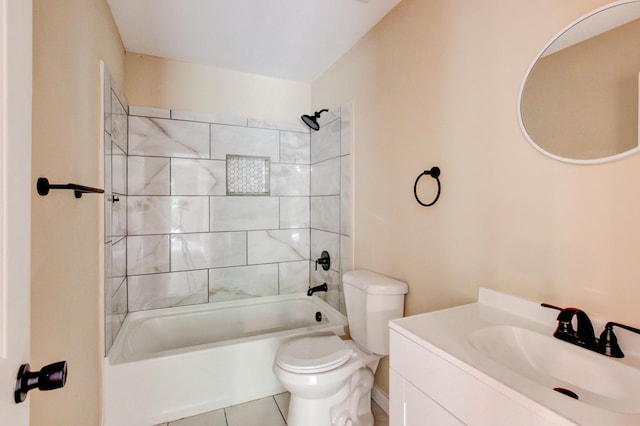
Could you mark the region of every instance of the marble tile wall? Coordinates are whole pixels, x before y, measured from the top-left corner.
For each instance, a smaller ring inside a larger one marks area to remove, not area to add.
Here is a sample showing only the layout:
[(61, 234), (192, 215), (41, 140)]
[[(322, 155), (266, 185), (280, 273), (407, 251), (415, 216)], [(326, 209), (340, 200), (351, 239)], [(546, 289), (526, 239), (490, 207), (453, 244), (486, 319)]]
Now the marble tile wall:
[(104, 185), (105, 189), (104, 202), (104, 322), (105, 337), (105, 354), (108, 352), (128, 312), (127, 257), (127, 191), (128, 107), (123, 94), (112, 80), (110, 74), (103, 66), (103, 103), (104, 125), (103, 141), (104, 163)]
[(351, 260), (351, 147), (353, 134), (352, 121), (353, 105), (349, 103), (336, 110), (332, 110), (322, 115), (319, 121), (321, 127), (319, 131), (311, 134), (310, 164), (311, 162), (310, 196), (311, 259), (318, 259), (324, 249), (331, 254), (331, 266), (328, 271), (312, 268), (310, 272), (310, 285), (314, 286), (327, 282), (329, 291), (317, 294), (345, 314), (344, 296), (341, 278), (342, 274), (352, 269)]
[[(129, 119), (127, 276), (128, 280), (128, 310), (132, 311), (306, 291), (309, 285), (310, 233), (309, 204), (310, 186), (310, 132), (301, 124), (265, 122), (251, 119), (164, 109), (131, 106)], [(270, 195), (236, 196), (227, 194), (225, 157), (229, 155), (268, 157), (270, 161)]]
[[(330, 292), (319, 295), (344, 312), (344, 305), (340, 282), (341, 272), (350, 268), (350, 128), (351, 106), (347, 105), (340, 110), (323, 115), (322, 130), (311, 135), (303, 124), (266, 122), (247, 118), (134, 106), (129, 107), (128, 147), (126, 267), (129, 311), (301, 292), (313, 285), (328, 282)], [(270, 196), (227, 196), (225, 159), (228, 154), (270, 158)], [(313, 262), (323, 250), (329, 250), (333, 264), (329, 271), (315, 270)]]

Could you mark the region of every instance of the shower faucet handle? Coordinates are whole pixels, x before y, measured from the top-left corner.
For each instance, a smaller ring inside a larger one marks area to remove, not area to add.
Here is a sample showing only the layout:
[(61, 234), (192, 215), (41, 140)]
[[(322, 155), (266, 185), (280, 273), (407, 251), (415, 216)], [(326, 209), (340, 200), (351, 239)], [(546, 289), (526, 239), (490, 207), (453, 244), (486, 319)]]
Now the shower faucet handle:
[(329, 254), (326, 250), (321, 252), (321, 257), (315, 260), (315, 269), (317, 272), (318, 266), (318, 264), (322, 265), (322, 269), (326, 271), (330, 269), (330, 256)]

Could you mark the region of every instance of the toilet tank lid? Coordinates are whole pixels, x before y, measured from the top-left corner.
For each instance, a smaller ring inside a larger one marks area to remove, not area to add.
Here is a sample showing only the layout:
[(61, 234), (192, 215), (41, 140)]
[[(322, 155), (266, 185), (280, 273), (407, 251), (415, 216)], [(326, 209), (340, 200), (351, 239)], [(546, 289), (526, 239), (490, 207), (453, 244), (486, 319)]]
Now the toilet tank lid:
[(350, 285), (361, 289), (369, 294), (385, 294), (389, 295), (406, 294), (408, 291), (408, 285), (401, 281), (367, 270), (357, 270), (348, 272), (343, 275), (343, 283), (346, 285)]

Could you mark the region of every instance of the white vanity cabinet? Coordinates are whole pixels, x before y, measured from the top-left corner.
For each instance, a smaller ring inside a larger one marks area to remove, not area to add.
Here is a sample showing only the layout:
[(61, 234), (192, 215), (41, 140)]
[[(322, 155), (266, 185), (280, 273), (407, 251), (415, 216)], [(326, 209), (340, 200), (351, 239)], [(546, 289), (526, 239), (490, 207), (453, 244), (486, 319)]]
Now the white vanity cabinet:
[(445, 426), (452, 425), (462, 425), (462, 422), (445, 410), (413, 384), (399, 373), (392, 368), (390, 372), (391, 399), (390, 404), (390, 425), (441, 425)]
[(403, 327), (393, 326), (390, 333), (390, 426), (465, 425), (529, 425), (572, 424), (568, 422), (551, 422), (526, 406), (526, 399), (518, 400), (506, 395), (458, 367), (452, 362), (434, 353), (415, 341), (403, 334)]
[(464, 424), (427, 395), (428, 387), (416, 382), (418, 375), (414, 374), (424, 360), (422, 355), (428, 356), (426, 351), (413, 342), (391, 329), (390, 336), (391, 347), (390, 368), (390, 426), (449, 425), (460, 425)]
[(392, 321), (390, 333), (390, 371), (389, 420), (391, 426), (470, 425), (571, 425), (576, 424), (504, 385), (434, 345), (425, 338), (435, 329), (430, 315), (424, 314)]
[[(438, 311), (401, 318), (390, 322), (390, 426), (471, 425), (489, 426), (516, 425), (542, 425), (621, 426), (640, 425), (640, 350), (637, 345), (637, 335), (618, 334), (619, 343), (626, 350), (624, 358), (614, 359), (552, 337), (557, 313), (534, 302), (485, 288), (480, 288), (478, 302)], [(596, 320), (597, 329), (601, 329), (604, 321)]]

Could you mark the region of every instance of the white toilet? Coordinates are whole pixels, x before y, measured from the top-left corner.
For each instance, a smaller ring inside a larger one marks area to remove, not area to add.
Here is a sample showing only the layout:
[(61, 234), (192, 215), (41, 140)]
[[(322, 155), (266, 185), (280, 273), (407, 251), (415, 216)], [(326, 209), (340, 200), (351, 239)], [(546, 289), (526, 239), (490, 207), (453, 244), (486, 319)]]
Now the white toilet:
[(292, 340), (280, 345), (272, 369), (282, 385), (291, 395), (287, 422), (288, 426), (372, 426), (373, 422), (370, 403), (373, 377), (381, 357), (389, 354), (389, 321), (403, 316), (404, 296), (409, 289), (406, 283), (366, 270), (347, 272), (343, 277), (344, 293), (350, 332), (352, 340), (343, 340), (336, 335), (305, 337)]

